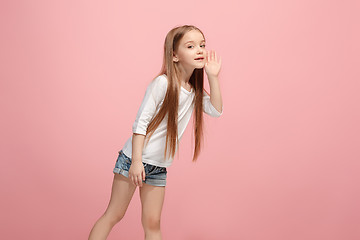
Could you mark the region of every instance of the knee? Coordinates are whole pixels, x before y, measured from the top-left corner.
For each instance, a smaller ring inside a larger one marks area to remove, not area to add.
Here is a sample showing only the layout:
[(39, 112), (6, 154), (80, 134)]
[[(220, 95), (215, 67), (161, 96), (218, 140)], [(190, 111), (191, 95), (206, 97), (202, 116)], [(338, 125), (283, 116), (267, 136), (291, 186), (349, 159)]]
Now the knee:
[(105, 212), (104, 215), (105, 219), (106, 217), (110, 223), (114, 225), (122, 220), (124, 216), (125, 215), (121, 213), (117, 213), (117, 214)]
[(160, 218), (152, 217), (143, 217), (142, 220), (142, 224), (145, 230), (153, 231), (160, 230)]

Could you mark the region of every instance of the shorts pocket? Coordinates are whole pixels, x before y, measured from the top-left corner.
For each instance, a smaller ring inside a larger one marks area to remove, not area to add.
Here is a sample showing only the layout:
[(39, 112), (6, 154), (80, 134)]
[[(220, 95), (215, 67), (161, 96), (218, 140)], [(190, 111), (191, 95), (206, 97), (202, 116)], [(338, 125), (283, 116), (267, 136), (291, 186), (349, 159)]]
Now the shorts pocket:
[(146, 176), (148, 176), (152, 171), (151, 165), (150, 165), (146, 163), (142, 162), (143, 164)]
[(125, 162), (131, 164), (131, 158), (126, 155), (121, 151), (120, 156), (121, 154), (121, 156), (124, 160)]

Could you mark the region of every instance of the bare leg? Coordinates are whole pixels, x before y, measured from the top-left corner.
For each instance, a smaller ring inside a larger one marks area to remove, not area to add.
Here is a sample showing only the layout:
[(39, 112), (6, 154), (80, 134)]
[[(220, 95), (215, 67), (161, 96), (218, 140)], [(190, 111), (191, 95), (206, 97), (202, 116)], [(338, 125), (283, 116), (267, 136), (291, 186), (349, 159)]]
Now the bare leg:
[(124, 176), (120, 174), (114, 173), (113, 185), (112, 186), (111, 198), (108, 206), (105, 212), (97, 221), (94, 225), (91, 231), (88, 239), (91, 240), (106, 240), (106, 239), (114, 225), (122, 219), (125, 214), (131, 199), (135, 191), (136, 187), (129, 179)]
[(145, 235), (145, 240), (161, 240), (162, 238), (160, 227), (161, 212), (163, 206), (165, 191), (165, 187), (154, 186), (144, 183), (143, 186), (139, 188), (140, 192), (140, 196), (142, 205), (142, 224), (144, 229)]

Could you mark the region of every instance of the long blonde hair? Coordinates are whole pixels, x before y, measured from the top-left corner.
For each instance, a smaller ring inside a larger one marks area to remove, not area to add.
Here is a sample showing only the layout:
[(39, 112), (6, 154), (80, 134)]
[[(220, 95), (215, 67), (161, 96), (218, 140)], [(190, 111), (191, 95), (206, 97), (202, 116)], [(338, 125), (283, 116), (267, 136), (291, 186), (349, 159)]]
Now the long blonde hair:
[[(176, 27), (169, 31), (165, 39), (164, 46), (163, 64), (160, 72), (158, 75), (167, 74), (168, 84), (167, 91), (164, 98), (163, 103), (157, 114), (153, 117), (148, 126), (146, 136), (147, 140), (146, 144), (147, 144), (151, 136), (168, 113), (167, 125), (166, 144), (165, 146), (164, 157), (166, 159), (168, 147), (169, 145), (169, 152), (171, 157), (174, 157), (176, 149), (174, 148), (178, 147), (178, 110), (180, 87), (181, 87), (180, 78), (180, 71), (178, 66), (173, 61), (173, 55), (178, 49), (180, 41), (185, 34), (186, 33), (191, 30), (197, 30), (205, 37), (202, 31), (198, 28), (192, 25), (185, 25)], [(203, 68), (199, 69), (194, 69), (189, 81), (195, 92), (194, 102), (195, 102), (194, 110), (195, 114), (194, 123), (194, 128), (195, 144), (193, 157), (192, 161), (196, 161), (200, 153), (202, 140), (203, 140), (203, 100)]]

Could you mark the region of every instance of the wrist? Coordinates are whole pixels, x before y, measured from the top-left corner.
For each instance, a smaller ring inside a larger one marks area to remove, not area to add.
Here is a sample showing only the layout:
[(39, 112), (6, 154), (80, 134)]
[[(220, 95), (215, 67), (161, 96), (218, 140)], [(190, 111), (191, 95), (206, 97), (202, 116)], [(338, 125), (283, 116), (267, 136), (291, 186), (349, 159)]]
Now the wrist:
[(142, 158), (140, 157), (132, 157), (132, 162), (137, 163), (141, 163), (142, 162)]

